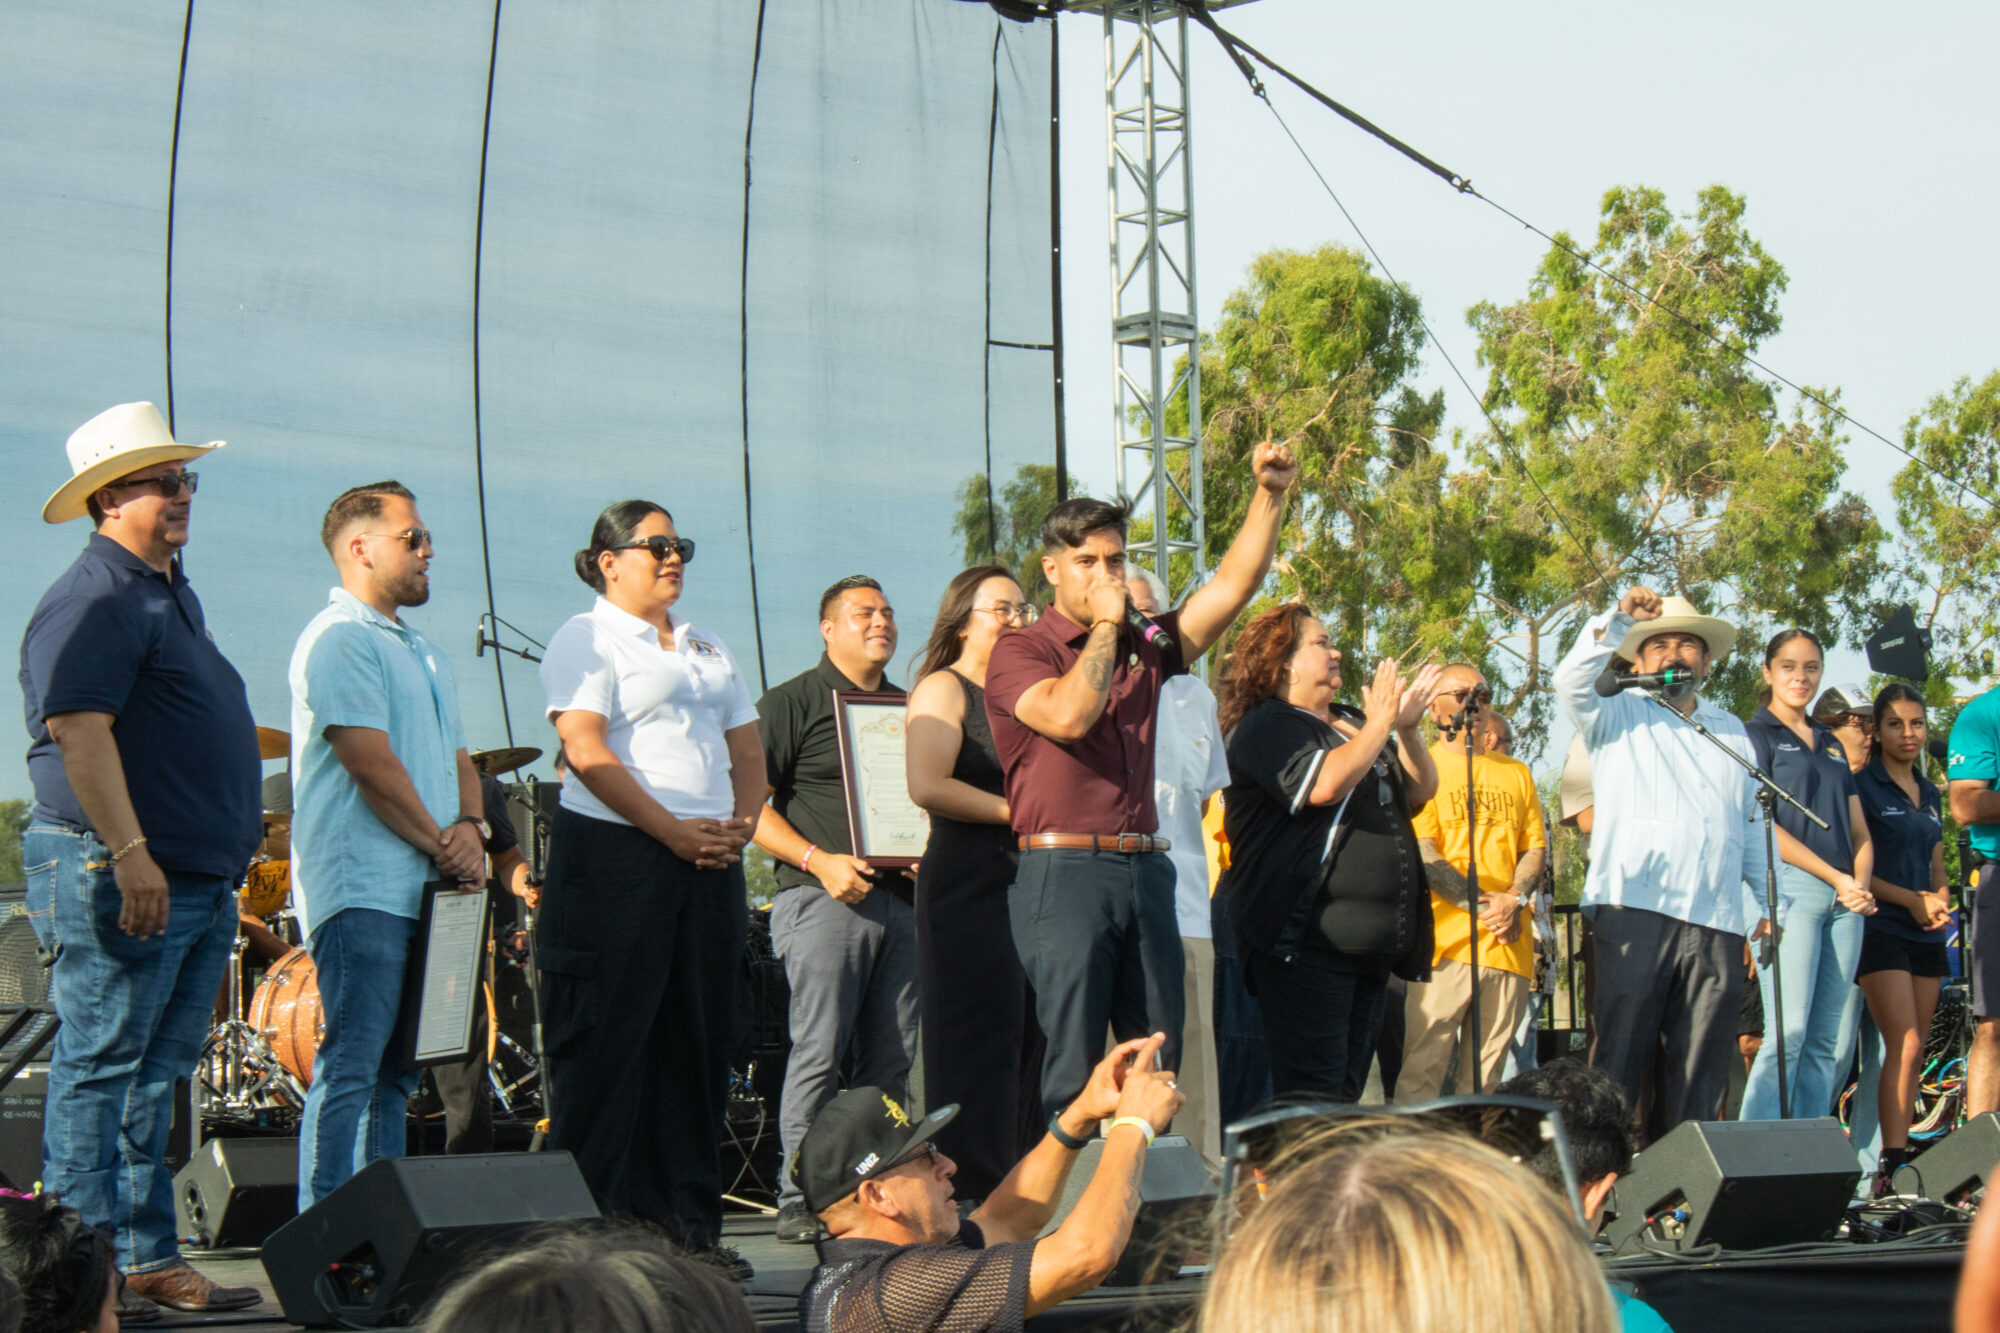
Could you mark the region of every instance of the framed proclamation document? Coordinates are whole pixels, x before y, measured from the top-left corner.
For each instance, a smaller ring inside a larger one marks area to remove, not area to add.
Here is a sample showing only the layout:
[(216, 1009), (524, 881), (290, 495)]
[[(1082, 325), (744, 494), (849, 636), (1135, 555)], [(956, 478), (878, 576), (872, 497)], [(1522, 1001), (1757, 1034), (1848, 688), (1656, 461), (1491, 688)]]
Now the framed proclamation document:
[(483, 1003), (482, 984), (487, 942), (485, 890), (461, 889), (456, 883), (432, 882), (424, 885), (416, 930), (411, 940), (401, 1019), (405, 1029), (408, 1061), (419, 1066), (462, 1060), (472, 1052), (476, 1009)]
[(905, 767), (906, 699), (903, 695), (857, 691), (833, 692), (849, 825), (855, 854), (875, 868), (909, 868), (921, 858), (929, 837), (928, 815), (909, 798)]

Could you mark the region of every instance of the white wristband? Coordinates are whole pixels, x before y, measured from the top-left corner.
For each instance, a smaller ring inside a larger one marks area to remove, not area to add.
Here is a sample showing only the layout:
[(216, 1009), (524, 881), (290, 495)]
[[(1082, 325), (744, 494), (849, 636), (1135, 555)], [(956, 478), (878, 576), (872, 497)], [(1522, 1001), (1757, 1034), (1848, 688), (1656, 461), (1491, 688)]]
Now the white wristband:
[(1124, 1116), (1113, 1119), (1106, 1134), (1122, 1126), (1132, 1126), (1137, 1128), (1143, 1133), (1148, 1147), (1154, 1142), (1156, 1132), (1150, 1122), (1139, 1116)]

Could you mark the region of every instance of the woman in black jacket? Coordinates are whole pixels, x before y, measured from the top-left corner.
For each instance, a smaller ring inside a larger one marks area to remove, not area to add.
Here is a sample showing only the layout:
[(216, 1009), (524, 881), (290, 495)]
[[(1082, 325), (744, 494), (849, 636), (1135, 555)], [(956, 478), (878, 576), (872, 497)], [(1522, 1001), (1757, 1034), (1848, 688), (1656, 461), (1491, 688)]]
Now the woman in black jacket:
[(1433, 950), (1428, 888), (1411, 825), (1411, 812), (1435, 794), (1437, 772), (1416, 728), (1436, 691), (1439, 668), (1427, 665), (1409, 681), (1386, 659), (1362, 691), (1362, 711), (1336, 703), (1340, 655), (1308, 608), (1294, 602), (1266, 611), (1247, 624), (1230, 655), (1220, 705), (1231, 779), (1224, 804), (1232, 864), (1218, 887), (1245, 957), (1247, 985), (1260, 999), (1277, 1100), (1358, 1100), (1380, 1027), (1389, 975), (1426, 975)]

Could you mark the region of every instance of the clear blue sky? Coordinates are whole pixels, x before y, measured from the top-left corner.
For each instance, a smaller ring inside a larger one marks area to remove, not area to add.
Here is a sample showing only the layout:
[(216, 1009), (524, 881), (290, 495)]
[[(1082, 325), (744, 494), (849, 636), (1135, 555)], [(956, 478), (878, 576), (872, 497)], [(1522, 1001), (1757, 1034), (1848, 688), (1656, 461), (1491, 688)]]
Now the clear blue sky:
[[(1264, 0), (1219, 13), (1222, 25), (1540, 226), (1590, 238), (1603, 191), (1617, 183), (1659, 186), (1679, 212), (1702, 186), (1718, 182), (1748, 197), (1747, 226), (1790, 273), (1783, 331), (1765, 346), (1764, 359), (1796, 382), (1840, 389), (1848, 412), (1897, 441), (1908, 418), (1958, 377), (2000, 369), (2000, 260), (1992, 241), (2000, 200), (1991, 136), (2000, 125), (2000, 87), (1987, 66), (2000, 41), (2000, 9), (1989, 5), (1698, 3), (1668, 7), (1596, 3), (1335, 5), (1323, 0)], [(1397, 276), (1417, 292), (1438, 336), (1475, 386), (1484, 385), (1463, 313), (1477, 301), (1517, 298), (1546, 245), (1475, 199), (1468, 198), (1272, 77), (1273, 99)], [(1255, 253), (1357, 240), (1212, 37), (1192, 29), (1199, 315), (1208, 328)], [(1101, 22), (1069, 15), (1063, 28), (1065, 298), (1069, 447), (1074, 470), (1094, 491), (1111, 489)], [(1888, 517), (1887, 484), (1902, 456), (1857, 432), (1846, 449), (1851, 485)], [(1434, 353), (1422, 372), (1423, 387), (1446, 387), (1447, 425), (1474, 426), (1478, 410)], [(1835, 651), (1829, 678), (1866, 680), (1859, 653)]]

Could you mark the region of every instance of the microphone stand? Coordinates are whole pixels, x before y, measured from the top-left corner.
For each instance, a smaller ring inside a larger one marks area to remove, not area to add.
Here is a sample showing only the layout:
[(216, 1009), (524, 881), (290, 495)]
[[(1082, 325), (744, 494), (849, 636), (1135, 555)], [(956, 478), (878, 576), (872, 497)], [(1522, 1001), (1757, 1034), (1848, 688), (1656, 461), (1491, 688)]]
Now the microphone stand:
[(1830, 825), (1781, 786), (1766, 772), (1722, 741), (1694, 716), (1685, 714), (1652, 691), (1642, 690), (1640, 694), (1691, 728), (1747, 772), (1759, 784), (1758, 801), (1764, 813), (1767, 870), (1765, 917), (1770, 929), (1760, 947), (1759, 963), (1770, 968), (1773, 976), (1772, 1026), (1774, 1030), (1781, 1118), (1790, 1118), (1791, 1109), (1785, 1053), (1785, 1035), (1782, 990), (1782, 957), (1776, 945), (1779, 930), (1777, 865), (1775, 850), (1775, 818), (1777, 801), (1785, 801), (1823, 830)]
[[(1476, 835), (1477, 807), (1474, 773), (1476, 751), (1475, 722), (1480, 706), (1478, 691), (1473, 689), (1456, 719), (1440, 728), (1448, 740), (1463, 732), (1467, 783), (1467, 909), (1469, 918), (1468, 961), (1470, 984), (1468, 1022), (1472, 1035), (1472, 1093), (1477, 1096), (1482, 1090), (1483, 1031), (1479, 990), (1479, 961), (1480, 893), (1477, 863)], [(1463, 1063), (1467, 1054), (1461, 1042), (1459, 1059)]]

